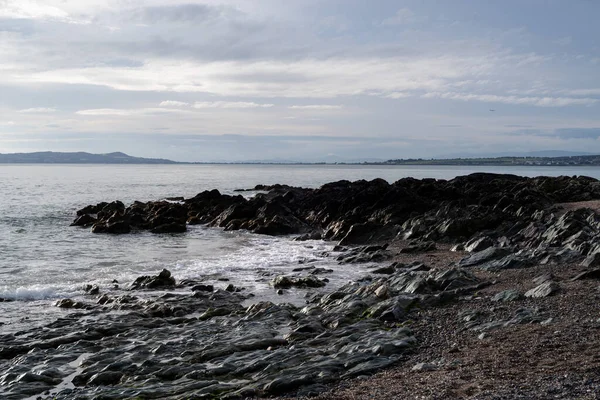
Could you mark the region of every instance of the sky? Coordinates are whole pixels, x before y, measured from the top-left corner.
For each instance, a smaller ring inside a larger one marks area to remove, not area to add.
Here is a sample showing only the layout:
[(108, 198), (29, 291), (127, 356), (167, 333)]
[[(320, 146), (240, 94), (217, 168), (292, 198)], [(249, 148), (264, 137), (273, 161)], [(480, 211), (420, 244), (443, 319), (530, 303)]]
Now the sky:
[(600, 23), (600, 1), (596, 0), (405, 0), (145, 0), (0, 0), (0, 153), (47, 151), (125, 152), (134, 156), (167, 158), (180, 161), (246, 161), (250, 160), (349, 161), (489, 155), (547, 150), (600, 153)]

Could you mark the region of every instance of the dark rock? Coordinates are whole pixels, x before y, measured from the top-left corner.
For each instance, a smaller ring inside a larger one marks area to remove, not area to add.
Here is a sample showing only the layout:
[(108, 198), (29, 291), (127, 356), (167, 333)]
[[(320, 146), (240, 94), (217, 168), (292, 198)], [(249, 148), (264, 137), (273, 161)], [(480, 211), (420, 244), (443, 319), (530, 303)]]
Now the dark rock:
[(434, 250), (436, 250), (436, 246), (434, 242), (430, 241), (423, 242), (417, 241), (411, 241), (408, 245), (408, 246), (400, 250), (400, 253), (413, 253), (426, 252)]
[(91, 285), (89, 284), (84, 287), (84, 291), (88, 294), (90, 295), (94, 295), (99, 294), (99, 287), (96, 285)]
[(201, 284), (193, 286), (191, 290), (195, 292), (213, 292), (214, 290), (214, 286), (212, 285)]
[(165, 233), (179, 233), (186, 232), (187, 228), (185, 223), (181, 223), (173, 222), (171, 223), (163, 224), (155, 227), (150, 231), (153, 233), (158, 233), (156, 234)]
[(92, 227), (92, 233), (99, 233), (122, 234), (126, 234), (131, 232), (131, 225), (126, 221), (118, 221), (110, 223), (100, 222), (96, 222)]
[(494, 247), (491, 247), (486, 249), (472, 254), (466, 257), (459, 261), (459, 266), (463, 267), (474, 266), (478, 265), (494, 260), (499, 259), (511, 253), (512, 253), (511, 249)]
[(55, 306), (60, 308), (75, 309), (85, 309), (90, 308), (90, 306), (86, 304), (70, 299), (61, 299), (61, 300), (56, 301)]
[(581, 280), (594, 279), (599, 280), (600, 278), (600, 269), (592, 269), (594, 270), (590, 270), (582, 272), (571, 279), (573, 281)]
[(581, 265), (587, 268), (594, 268), (600, 266), (600, 252), (596, 252), (587, 256), (585, 260), (581, 263)]
[(487, 236), (483, 236), (469, 241), (464, 244), (464, 250), (468, 252), (478, 252), (486, 249), (494, 245), (494, 241)]
[(293, 287), (308, 288), (316, 288), (325, 286), (327, 284), (323, 281), (313, 276), (302, 277), (298, 277), (280, 276), (274, 279), (271, 283), (272, 286), (277, 289), (285, 289)]
[(104, 371), (106, 372), (101, 372), (90, 377), (86, 384), (93, 386), (100, 386), (113, 385), (117, 384), (121, 379), (124, 373), (113, 371)]
[(491, 301), (498, 302), (509, 302), (519, 300), (524, 296), (516, 290), (510, 289), (509, 289), (498, 293), (491, 298)]
[(138, 289), (153, 289), (171, 287), (175, 286), (175, 279), (171, 275), (170, 271), (163, 269), (158, 275), (154, 276), (143, 276), (139, 277), (133, 282), (132, 287), (133, 290)]
[(71, 225), (72, 226), (78, 226), (87, 227), (92, 225), (97, 222), (97, 219), (92, 216), (88, 214), (84, 214), (82, 215), (81, 215), (77, 218), (75, 220)]

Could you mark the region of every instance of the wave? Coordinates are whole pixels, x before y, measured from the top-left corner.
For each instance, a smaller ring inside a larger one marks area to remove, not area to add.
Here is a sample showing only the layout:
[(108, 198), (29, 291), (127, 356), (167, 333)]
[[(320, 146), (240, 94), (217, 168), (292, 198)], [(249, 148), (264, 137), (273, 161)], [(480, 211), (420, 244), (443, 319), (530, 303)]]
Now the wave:
[(15, 288), (6, 288), (0, 289), (0, 298), (2, 299), (16, 301), (26, 301), (49, 300), (62, 298), (74, 293), (74, 292), (63, 287), (35, 285), (33, 286), (23, 286)]

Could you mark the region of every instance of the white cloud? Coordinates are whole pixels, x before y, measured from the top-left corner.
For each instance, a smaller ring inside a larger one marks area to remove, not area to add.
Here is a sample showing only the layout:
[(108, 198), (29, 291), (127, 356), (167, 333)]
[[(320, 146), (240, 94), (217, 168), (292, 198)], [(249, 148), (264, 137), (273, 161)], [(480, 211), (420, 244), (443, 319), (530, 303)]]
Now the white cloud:
[(569, 95), (572, 96), (600, 96), (600, 88), (591, 88), (587, 89), (577, 89), (564, 91), (564, 93)]
[(38, 107), (36, 108), (31, 108), (25, 109), (18, 111), (21, 113), (52, 113), (58, 111), (54, 108), (50, 108)]
[(410, 93), (402, 92), (394, 92), (392, 93), (391, 93), (386, 96), (387, 98), (396, 99), (411, 97), (411, 95)]
[(291, 109), (304, 110), (338, 110), (343, 108), (344, 107), (340, 105), (320, 104), (316, 104), (314, 105), (296, 105), (288, 107)]
[(0, 4), (0, 16), (7, 18), (30, 19), (41, 19), (45, 18), (56, 19), (68, 19), (68, 13), (57, 7), (36, 1), (26, 0), (6, 0)]
[(436, 98), (465, 101), (477, 101), (491, 103), (499, 103), (517, 105), (525, 105), (545, 107), (560, 107), (576, 105), (592, 105), (597, 103), (598, 99), (588, 98), (560, 97), (539, 97), (509, 96), (485, 94), (457, 93), (455, 92), (431, 92), (423, 95), (424, 98)]
[(173, 109), (163, 108), (150, 108), (128, 109), (115, 109), (106, 108), (102, 109), (94, 109), (80, 110), (75, 113), (79, 115), (90, 116), (126, 116), (147, 115), (158, 114), (181, 113), (186, 113), (186, 110)]
[[(327, 98), (365, 94), (376, 92), (384, 94), (416, 90), (443, 90), (449, 83), (474, 76), (478, 77), (492, 72), (495, 60), (493, 56), (443, 55), (437, 56), (378, 58), (349, 58), (307, 59), (295, 61), (224, 62), (202, 63), (189, 62), (177, 63), (155, 60), (137, 68), (127, 67), (107, 67), (59, 69), (29, 73), (14, 70), (11, 81), (23, 83), (34, 82), (39, 83), (82, 84), (106, 86), (116, 90), (139, 91), (203, 92), (221, 96), (254, 97)], [(226, 103), (208, 102), (202, 107), (225, 107)]]
[(166, 100), (168, 101), (163, 101), (158, 105), (161, 107), (186, 107), (190, 105), (190, 103), (180, 101)]
[(240, 102), (218, 101), (213, 102), (198, 102), (194, 103), (193, 107), (198, 109), (211, 108), (220, 108), (235, 109), (258, 108), (269, 108), (274, 106), (274, 104), (261, 104), (253, 102)]
[(416, 17), (414, 13), (410, 9), (406, 8), (402, 8), (396, 11), (394, 16), (387, 18), (382, 21), (382, 25), (400, 25), (412, 23), (416, 21)]

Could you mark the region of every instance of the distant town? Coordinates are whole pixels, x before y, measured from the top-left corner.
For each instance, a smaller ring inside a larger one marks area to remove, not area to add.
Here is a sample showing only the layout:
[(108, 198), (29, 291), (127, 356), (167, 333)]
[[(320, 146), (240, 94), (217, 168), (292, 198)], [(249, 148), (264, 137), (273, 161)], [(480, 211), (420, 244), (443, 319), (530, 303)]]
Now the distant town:
[(442, 159), (400, 159), (390, 160), (380, 163), (363, 163), (363, 164), (386, 165), (471, 165), (494, 166), (580, 166), (584, 165), (591, 166), (600, 166), (600, 155), (581, 155), (579, 156), (543, 157), (506, 157), (484, 158), (464, 158)]

